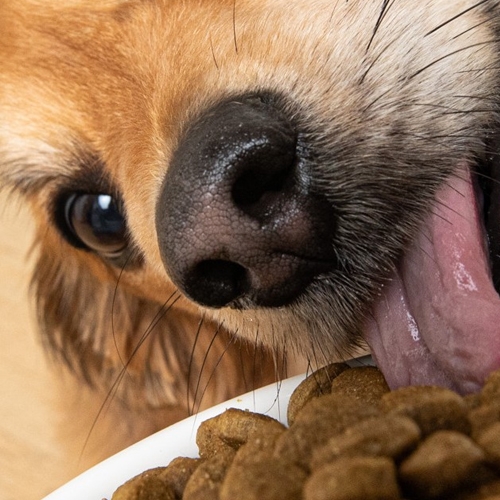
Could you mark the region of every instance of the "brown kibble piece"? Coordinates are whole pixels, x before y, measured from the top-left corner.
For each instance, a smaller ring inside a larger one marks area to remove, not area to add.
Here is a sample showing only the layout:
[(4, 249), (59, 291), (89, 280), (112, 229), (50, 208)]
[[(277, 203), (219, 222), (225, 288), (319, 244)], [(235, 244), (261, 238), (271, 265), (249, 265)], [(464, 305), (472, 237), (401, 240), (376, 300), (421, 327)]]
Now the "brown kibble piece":
[(236, 450), (251, 437), (266, 432), (282, 432), (287, 428), (276, 420), (264, 415), (242, 410), (232, 408), (219, 415), (203, 422), (198, 429), (196, 441), (202, 458), (215, 456), (230, 449)]
[(314, 448), (327, 442), (330, 438), (343, 432), (347, 427), (367, 418), (379, 415), (379, 410), (374, 406), (346, 396), (329, 394), (311, 400), (297, 415), (293, 426), (279, 437), (276, 444), (275, 456), (296, 463), (307, 469)]
[(289, 401), (287, 412), (287, 420), (289, 425), (292, 425), (298, 412), (313, 398), (330, 393), (332, 382), (336, 377), (349, 368), (348, 364), (342, 363), (333, 363), (317, 370), (310, 375), (303, 381), (299, 384), (292, 394)]
[(442, 430), (454, 430), (466, 434), (470, 434), (470, 424), (465, 403), (459, 395), (452, 391), (444, 388), (437, 387), (409, 386), (390, 392), (381, 397), (381, 406), (384, 412), (406, 415), (415, 420), (424, 435), (428, 435), (435, 431)]
[(500, 370), (497, 370), (489, 375), (481, 392), (481, 399), (483, 404), (487, 404), (494, 400), (500, 400)]
[(185, 500), (219, 500), (219, 492), (227, 470), (231, 463), (235, 454), (235, 450), (226, 450), (219, 454), (202, 461), (198, 467), (190, 477), (186, 484), (182, 499)]
[(181, 498), (185, 488), (186, 484), (190, 477), (201, 463), (201, 459), (182, 457), (178, 457), (171, 461), (169, 465), (160, 472), (159, 477), (169, 484), (177, 498)]
[(478, 440), (478, 444), (482, 447), (486, 454), (486, 457), (489, 463), (493, 465), (500, 472), (500, 422), (497, 422), (489, 427), (487, 430), (482, 433)]
[(485, 455), (481, 448), (468, 437), (455, 431), (438, 431), (427, 438), (416, 451), (401, 464), (399, 473), (401, 481), (407, 491), (411, 492), (412, 498), (432, 499), (454, 492), (460, 488), (472, 485), (475, 477), (485, 460)]
[(302, 500), (302, 488), (307, 474), (298, 467), (285, 461), (281, 461), (271, 458), (262, 458), (261, 460), (243, 464), (234, 463), (229, 469), (223, 483), (220, 494), (220, 500)]
[(257, 462), (272, 457), (275, 449), (278, 438), (285, 432), (285, 429), (279, 430), (268, 427), (267, 426), (263, 432), (248, 439), (248, 441), (238, 449), (234, 459), (234, 463), (249, 464), (247, 463)]
[(469, 412), (469, 419), (471, 423), (471, 434), (474, 439), (476, 439), (493, 424), (500, 421), (500, 401), (490, 401), (490, 402), (479, 407)]
[(331, 385), (331, 394), (341, 394), (355, 398), (373, 404), (377, 403), (384, 394), (388, 393), (390, 389), (382, 373), (378, 368), (370, 366), (353, 368), (342, 373), (338, 377), (334, 379)]
[(386, 415), (367, 419), (346, 429), (343, 433), (331, 438), (326, 445), (314, 451), (311, 462), (311, 468), (313, 469), (332, 461), (342, 456), (386, 456), (397, 460), (413, 450), (417, 445), (421, 436), (420, 430), (416, 423), (408, 417), (399, 415)]
[(330, 464), (325, 465), (312, 473), (304, 487), (303, 496), (304, 500), (386, 500), (399, 499), (400, 497), (396, 474), (396, 468), (392, 460), (385, 457), (344, 457)]
[(161, 477), (162, 473), (166, 468), (160, 467), (148, 470), (134, 477), (119, 487), (112, 496), (112, 500), (176, 500), (175, 492), (168, 482), (168, 481)]

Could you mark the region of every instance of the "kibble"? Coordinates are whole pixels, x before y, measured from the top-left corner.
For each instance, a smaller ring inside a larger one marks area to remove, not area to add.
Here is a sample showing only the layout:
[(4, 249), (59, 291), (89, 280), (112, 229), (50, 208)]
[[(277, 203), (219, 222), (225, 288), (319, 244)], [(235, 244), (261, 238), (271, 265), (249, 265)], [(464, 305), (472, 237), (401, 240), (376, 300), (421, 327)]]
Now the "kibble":
[(424, 436), (439, 430), (455, 430), (466, 434), (470, 433), (470, 423), (467, 413), (467, 407), (463, 399), (457, 394), (447, 389), (438, 387), (410, 386), (383, 395), (381, 401), (383, 412), (405, 415), (413, 419), (419, 426)]
[(341, 373), (349, 369), (349, 365), (342, 363), (333, 363), (317, 370), (307, 377), (297, 388), (292, 394), (289, 401), (287, 412), (287, 421), (290, 426), (294, 423), (297, 413), (312, 399), (323, 395), (331, 393), (332, 383)]
[(455, 431), (438, 431), (426, 438), (413, 454), (402, 463), (399, 471), (401, 480), (407, 492), (416, 498), (427, 499), (439, 498), (472, 485), (478, 472), (485, 461), (485, 452), (468, 437)]
[(480, 394), (463, 397), (447, 389), (436, 387), (407, 387), (390, 392), (381, 374), (375, 367), (350, 368), (343, 364), (334, 364), (315, 372), (299, 385), (290, 400), (288, 428), (270, 417), (247, 411), (232, 409), (202, 423), (197, 434), (200, 459), (177, 458), (166, 467), (146, 471), (118, 488), (112, 500), (334, 500), (500, 500), (500, 371), (491, 375)]
[(415, 422), (406, 416), (394, 415), (389, 415), (367, 419), (346, 429), (343, 433), (333, 437), (323, 446), (318, 447), (313, 453), (311, 463), (312, 470), (325, 463), (332, 462), (341, 456), (386, 456), (398, 461), (416, 447), (421, 437), (420, 429)]
[(396, 467), (390, 459), (383, 457), (343, 457), (332, 463), (325, 465), (312, 473), (305, 486), (303, 500), (398, 500), (400, 496), (396, 475)]
[(332, 381), (331, 390), (332, 394), (346, 395), (353, 398), (371, 404), (377, 404), (383, 395), (390, 392), (390, 388), (382, 374), (376, 367), (357, 367), (343, 372)]

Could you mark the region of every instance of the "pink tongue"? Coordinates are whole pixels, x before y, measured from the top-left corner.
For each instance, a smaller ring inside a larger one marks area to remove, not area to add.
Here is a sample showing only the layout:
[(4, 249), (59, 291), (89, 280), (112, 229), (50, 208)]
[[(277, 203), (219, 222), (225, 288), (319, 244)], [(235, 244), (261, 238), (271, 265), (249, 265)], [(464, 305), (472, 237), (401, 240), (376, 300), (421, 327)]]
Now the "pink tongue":
[(383, 290), (382, 295), (374, 306), (373, 315), (366, 323), (365, 337), (372, 350), (372, 354), (392, 388), (408, 385), (443, 385), (464, 393), (477, 391), (491, 371), (500, 368), (500, 298), (492, 286), (485, 246), (474, 190), (469, 171), (463, 168), (438, 195), (433, 211), (410, 248), (393, 280)]

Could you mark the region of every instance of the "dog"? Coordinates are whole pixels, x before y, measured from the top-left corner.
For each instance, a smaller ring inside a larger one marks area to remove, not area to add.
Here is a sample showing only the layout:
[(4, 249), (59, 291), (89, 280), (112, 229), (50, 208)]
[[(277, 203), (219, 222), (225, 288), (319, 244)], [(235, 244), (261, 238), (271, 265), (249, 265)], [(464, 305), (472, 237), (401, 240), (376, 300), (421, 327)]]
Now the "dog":
[(119, 401), (121, 415), (146, 415), (148, 433), (201, 408), (285, 376), (296, 366), (318, 366), (368, 347), (392, 388), (413, 384), (439, 384), (464, 394), (478, 391), (488, 374), (500, 366), (499, 166), (497, 152), (500, 69), (500, 5), (495, 0), (315, 0), (219, 0), (215, 1), (177, 0), (4, 0), (0, 5), (0, 184), (30, 202), (38, 230), (35, 245), (37, 261), (33, 282), (42, 337), (51, 356), (108, 401)]

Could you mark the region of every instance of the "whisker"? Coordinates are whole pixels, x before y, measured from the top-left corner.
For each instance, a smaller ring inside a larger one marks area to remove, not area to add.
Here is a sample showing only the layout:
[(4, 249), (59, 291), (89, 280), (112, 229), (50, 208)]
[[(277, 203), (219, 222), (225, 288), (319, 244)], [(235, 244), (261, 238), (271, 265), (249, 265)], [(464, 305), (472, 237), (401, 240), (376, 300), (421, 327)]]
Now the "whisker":
[(115, 286), (112, 299), (111, 308), (111, 326), (113, 342), (116, 352), (118, 356), (119, 360), (124, 368), (125, 364), (119, 349), (116, 333), (115, 322), (115, 308), (118, 290), (124, 271), (132, 256), (130, 253), (120, 270)]
[(430, 63), (421, 68), (414, 73), (409, 76), (408, 79), (409, 81), (435, 65), (442, 61), (459, 53), (478, 47), (483, 47), (492, 44), (497, 44), (499, 40), (495, 39), (494, 40), (490, 40), (482, 42), (479, 42), (462, 47), (436, 59)]
[(367, 46), (366, 51), (367, 52), (369, 51), (371, 46), (378, 31), (391, 6), (395, 4), (395, 0), (384, 0), (382, 6), (381, 10), (371, 37)]
[(361, 77), (358, 84), (361, 85), (364, 81), (371, 70), (383, 55), (397, 40), (398, 39), (394, 39), (383, 48), (370, 64), (366, 70)]
[(194, 409), (196, 405), (196, 401), (197, 399), (202, 377), (205, 366), (208, 360), (209, 354), (214, 344), (215, 340), (219, 334), (221, 330), (223, 322), (218, 325), (216, 330), (214, 334), (211, 339), (207, 349), (204, 355), (202, 363), (199, 371), (198, 378), (195, 390), (193, 397), (193, 405), (190, 411), (190, 415), (194, 414)]
[[(257, 348), (255, 348), (254, 353), (254, 355), (252, 361), (252, 383), (253, 399), (254, 409), (256, 406), (255, 392), (256, 388), (256, 378), (257, 352)], [(258, 343), (260, 332), (260, 326), (261, 325), (257, 324), (254, 346), (258, 346), (260, 344)]]
[(391, 92), (394, 91), (390, 88), (375, 97), (368, 105), (364, 107), (361, 111), (364, 114), (378, 102)]
[(273, 356), (274, 363), (275, 367), (275, 371), (277, 375), (276, 386), (276, 394), (274, 399), (268, 409), (263, 413), (267, 413), (278, 403), (278, 415), (280, 412), (280, 402), (279, 395), (281, 391), (283, 380), (281, 376), (279, 376), (279, 372), (280, 372), (278, 360), (280, 356), (278, 351), (281, 351), (281, 354), (284, 355), (284, 350), (282, 351), (275, 345)]
[[(198, 323), (198, 327), (196, 332), (194, 341), (192, 346), (191, 351), (188, 368), (187, 380), (186, 391), (187, 391), (186, 398), (186, 405), (188, 409), (189, 414), (191, 415), (190, 404), (190, 394), (191, 378), (193, 370), (194, 364), (194, 355), (201, 331), (205, 318), (205, 312)], [(193, 409), (196, 402), (193, 399)]]
[(492, 21), (490, 20), (492, 19), (486, 19), (472, 26), (456, 35), (451, 39), (455, 40), (464, 35)]
[[(128, 368), (142, 345), (160, 321), (171, 309), (180, 297), (180, 294), (175, 290), (160, 307), (158, 312), (148, 326), (130, 355), (129, 358), (119, 372), (107, 393), (96, 415), (93, 420), (81, 450), (79, 458), (79, 462), (82, 459), (89, 442), (98, 422), (106, 409), (108, 408), (116, 393), (120, 384), (127, 372)], [(177, 292), (177, 296), (169, 306), (169, 301), (173, 298)]]
[(471, 11), (490, 1), (491, 0), (481, 0), (481, 1), (474, 5), (468, 8), (439, 25), (427, 33), (426, 34), (425, 36), (428, 36), (436, 32), (452, 22), (457, 19)]
[[(321, 364), (324, 364), (327, 359), (328, 361), (329, 357), (324, 350), (323, 345), (321, 342), (316, 342), (316, 345), (319, 350), (319, 352), (321, 356)], [(316, 368), (319, 366), (318, 359), (316, 355), (316, 349), (314, 352), (314, 356), (316, 364)]]
[[(236, 338), (237, 332), (235, 334), (230, 336), (230, 338), (226, 344), (226, 345), (222, 352), (219, 356), (215, 365), (210, 375), (200, 396), (199, 400), (197, 414), (201, 407), (203, 400), (205, 394), (216, 372), (219, 365), (226, 353), (230, 346), (234, 343)], [(201, 375), (199, 379), (201, 381)]]
[[(481, 178), (493, 183), (498, 184), (500, 184), (500, 180), (493, 177), (482, 172), (478, 170), (474, 169), (474, 175)], [(497, 155), (500, 153), (491, 153)]]
[[(243, 354), (243, 349), (239, 348), (241, 349), (238, 349), (240, 363), (241, 369), (241, 375), (245, 389), (248, 392), (250, 390), (247, 378), (247, 375), (245, 371), (245, 366)], [(254, 361), (255, 359), (255, 355), (256, 349), (254, 349)]]
[[(312, 357), (314, 364), (317, 368), (320, 365), (316, 350), (316, 346), (317, 344), (315, 340), (311, 339), (310, 345), (311, 349)], [(309, 368), (313, 373), (314, 369), (315, 369), (311, 363), (311, 357), (309, 357), (308, 360), (308, 366), (307, 370), (309, 373)]]

